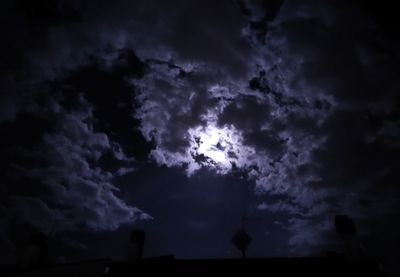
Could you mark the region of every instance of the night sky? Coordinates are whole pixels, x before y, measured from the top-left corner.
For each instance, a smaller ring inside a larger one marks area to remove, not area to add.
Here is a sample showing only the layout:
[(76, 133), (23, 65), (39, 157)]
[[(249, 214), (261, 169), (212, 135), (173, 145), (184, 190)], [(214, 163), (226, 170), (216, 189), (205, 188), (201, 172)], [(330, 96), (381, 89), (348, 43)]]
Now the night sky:
[(397, 26), (397, 13), (391, 1), (240, 1), (125, 1), (9, 0), (0, 3), (0, 165), (0, 256), (2, 264), (15, 263), (31, 233), (37, 230), (49, 234), (49, 252), (56, 263), (106, 257), (125, 259), (130, 229), (141, 228), (147, 232), (145, 256), (174, 254), (177, 258), (213, 258), (240, 257), (240, 252), (231, 244), (231, 238), (246, 216), (246, 228), (253, 240), (246, 255), (255, 257), (320, 256), (328, 250), (341, 251), (333, 222), (335, 214), (347, 214), (353, 218), (360, 238), (369, 254), (389, 262), (399, 259), (400, 207), (399, 173), (400, 169), (400, 30)]

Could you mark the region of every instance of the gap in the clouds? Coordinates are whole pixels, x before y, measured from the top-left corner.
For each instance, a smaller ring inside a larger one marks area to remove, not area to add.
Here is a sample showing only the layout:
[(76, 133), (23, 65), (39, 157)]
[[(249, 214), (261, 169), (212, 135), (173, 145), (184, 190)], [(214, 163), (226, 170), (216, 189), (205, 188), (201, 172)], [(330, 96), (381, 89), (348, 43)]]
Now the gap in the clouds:
[(130, 157), (134, 156), (138, 161), (146, 160), (150, 151), (154, 146), (152, 142), (147, 142), (139, 130), (140, 122), (133, 116), (136, 105), (135, 100), (135, 91), (126, 79), (128, 78), (135, 79), (143, 76), (146, 65), (142, 63), (131, 49), (113, 49), (109, 50), (109, 55), (113, 56), (111, 64), (99, 57), (91, 57), (90, 62), (77, 68), (73, 71), (69, 72), (65, 77), (51, 83), (53, 91), (60, 91), (62, 95), (62, 105), (68, 109), (74, 109), (77, 105), (77, 99), (82, 97), (93, 106), (93, 127), (96, 132), (102, 132), (106, 133), (109, 139), (119, 144), (123, 151)]
[(157, 255), (173, 254), (181, 258), (239, 257), (240, 254), (231, 243), (231, 238), (235, 231), (241, 227), (242, 216), (246, 216), (249, 220), (246, 224), (246, 228), (253, 238), (248, 254), (253, 257), (268, 256), (285, 256), (288, 233), (281, 223), (287, 220), (287, 215), (271, 213), (257, 209), (257, 205), (260, 201), (260, 197), (254, 194), (253, 188), (254, 184), (246, 179), (231, 175), (219, 175), (204, 167), (188, 178), (183, 169), (163, 167), (154, 164), (139, 168), (134, 172), (118, 178), (115, 182), (121, 190), (118, 194), (128, 203), (133, 204), (152, 216), (153, 220), (135, 222), (132, 227), (144, 229), (147, 233), (146, 254), (150, 256)]

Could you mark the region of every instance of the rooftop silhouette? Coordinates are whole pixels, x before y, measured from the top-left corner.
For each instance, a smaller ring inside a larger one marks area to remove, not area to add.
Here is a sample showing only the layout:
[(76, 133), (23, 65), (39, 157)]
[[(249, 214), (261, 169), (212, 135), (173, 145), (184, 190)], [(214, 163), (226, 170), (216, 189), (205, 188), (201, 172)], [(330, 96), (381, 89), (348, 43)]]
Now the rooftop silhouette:
[(245, 250), (251, 241), (250, 235), (243, 229), (239, 229), (232, 238), (232, 242), (242, 253), (244, 257), (236, 259), (177, 259), (172, 255), (153, 257), (143, 257), (146, 235), (143, 230), (133, 230), (130, 235), (128, 257), (126, 261), (114, 261), (108, 258), (60, 264), (48, 264), (42, 262), (47, 254), (46, 240), (47, 236), (41, 233), (33, 234), (27, 245), (26, 250), (19, 264), (0, 267), (0, 275), (5, 276), (117, 276), (149, 275), (162, 273), (167, 274), (230, 274), (235, 275), (239, 274), (248, 275), (264, 274), (270, 276), (387, 276), (382, 269), (381, 261), (376, 258), (367, 257), (360, 249), (360, 244), (357, 239), (355, 226), (351, 218), (345, 215), (337, 215), (335, 219), (336, 230), (343, 243), (343, 252), (339, 253), (327, 251), (325, 256), (317, 257), (286, 257), (264, 258), (246, 258)]

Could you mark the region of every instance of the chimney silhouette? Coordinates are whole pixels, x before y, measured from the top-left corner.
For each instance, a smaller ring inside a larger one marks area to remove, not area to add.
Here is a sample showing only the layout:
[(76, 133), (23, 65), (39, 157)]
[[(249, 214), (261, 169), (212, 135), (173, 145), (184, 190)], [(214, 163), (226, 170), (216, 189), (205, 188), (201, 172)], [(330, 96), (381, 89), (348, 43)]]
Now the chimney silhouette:
[(31, 236), (27, 246), (24, 251), (22, 255), (19, 263), (20, 267), (25, 269), (34, 267), (39, 265), (43, 263), (47, 257), (48, 248), (47, 245), (47, 235), (40, 232), (36, 232)]
[(143, 256), (143, 252), (145, 239), (145, 234), (144, 230), (136, 229), (131, 231), (130, 241), (128, 253), (128, 261), (133, 265), (135, 265), (139, 263)]
[(347, 262), (353, 264), (360, 263), (365, 256), (365, 252), (362, 247), (357, 235), (356, 229), (353, 220), (349, 216), (345, 215), (335, 215), (335, 225), (337, 234), (342, 238), (343, 245), (344, 249), (344, 256)]

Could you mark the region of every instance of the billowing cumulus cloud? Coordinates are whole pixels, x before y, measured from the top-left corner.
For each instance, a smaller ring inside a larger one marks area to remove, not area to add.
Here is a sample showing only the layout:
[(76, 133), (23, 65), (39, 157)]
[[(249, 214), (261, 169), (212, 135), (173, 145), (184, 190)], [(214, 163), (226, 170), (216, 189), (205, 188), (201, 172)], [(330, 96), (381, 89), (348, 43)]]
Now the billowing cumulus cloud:
[[(17, 155), (13, 162), (2, 161), (9, 168), (2, 181), (6, 201), (3, 209), (9, 218), (30, 219), (30, 224), (44, 228), (38, 219), (65, 220), (72, 228), (97, 230), (116, 229), (123, 223), (150, 217), (126, 201), (113, 183), (115, 178), (136, 172), (136, 164), (154, 161), (157, 165), (185, 171), (189, 179), (205, 169), (220, 175), (236, 175), (251, 181), (259, 202), (253, 204), (259, 212), (284, 215), (288, 218), (280, 223), (292, 236), (287, 243), (291, 254), (308, 254), (332, 240), (332, 217), (338, 213), (350, 213), (362, 226), (371, 225), (371, 232), (382, 233), (381, 222), (395, 220), (391, 211), (398, 210), (399, 104), (396, 76), (398, 65), (397, 42), (383, 32), (379, 21), (364, 4), (305, 1), (174, 1), (116, 1), (74, 2), (52, 1), (35, 7), (27, 1), (5, 4), (22, 22), (24, 32), (17, 32), (22, 27), (8, 15), (3, 13), (9, 24), (8, 33), (16, 36), (2, 45), (3, 74), (0, 78), (2, 89), (0, 121), (7, 131), (31, 136), (31, 140), (8, 141), (12, 148), (3, 147), (8, 156)], [(36, 186), (17, 185), (31, 181)], [(33, 45), (26, 50), (24, 40)]]
[[(211, 63), (195, 59), (188, 61), (172, 51), (170, 59), (174, 66), (167, 62), (154, 64), (149, 68), (150, 73), (134, 85), (139, 89), (139, 100), (142, 105), (136, 116), (141, 120), (142, 131), (145, 137), (156, 142), (156, 148), (151, 155), (160, 164), (182, 167), (191, 175), (204, 166), (222, 175), (237, 170), (244, 171), (249, 179), (254, 180), (256, 193), (284, 196), (286, 203), (264, 204), (258, 207), (271, 212), (282, 211), (305, 218), (300, 221), (295, 218), (288, 222), (289, 230), (297, 234), (289, 243), (301, 252), (309, 247), (309, 239), (300, 239), (301, 228), (306, 234), (315, 224), (321, 232), (333, 226), (326, 223), (316, 224), (322, 214), (331, 219), (336, 213), (348, 212), (362, 222), (366, 213), (374, 213), (382, 208), (378, 201), (362, 200), (371, 198), (371, 192), (377, 189), (377, 182), (388, 189), (380, 189), (381, 199), (392, 198), (394, 179), (389, 176), (395, 172), (393, 150), (396, 144), (387, 143), (390, 131), (386, 132), (386, 142), (373, 139), (388, 130), (387, 125), (375, 129), (370, 122), (373, 118), (378, 121), (388, 116), (396, 109), (396, 92), (398, 84), (391, 81), (395, 79), (394, 72), (390, 70), (394, 65), (385, 56), (375, 54), (369, 33), (376, 27), (358, 6), (344, 6), (332, 3), (313, 5), (306, 2), (299, 5), (285, 2), (275, 18), (264, 19), (259, 22), (264, 28), (255, 28), (254, 21), (261, 16), (250, 12), (255, 6), (248, 5), (247, 15), (250, 20), (239, 27), (248, 54), (246, 60), (247, 71), (237, 79), (227, 67), (232, 65), (216, 59)], [(219, 36), (224, 45), (235, 47), (233, 43)], [(355, 197), (367, 205), (355, 205)], [(360, 24), (349, 24), (354, 16)], [(381, 74), (382, 66), (390, 72)]]
[[(113, 149), (107, 135), (93, 130), (93, 107), (81, 96), (72, 111), (66, 111), (55, 102), (51, 112), (44, 112), (42, 116), (51, 116), (54, 129), (42, 135), (38, 143), (33, 145), (29, 148), (21, 148), (17, 145), (20, 161), (8, 165), (9, 175), (18, 174), (17, 180), (8, 178), (6, 190), (11, 194), (20, 191), (21, 194), (17, 196), (9, 195), (4, 203), (3, 210), (9, 218), (13, 218), (22, 222), (26, 221), (45, 232), (49, 232), (55, 222), (61, 222), (61, 229), (67, 229), (86, 228), (92, 230), (115, 230), (120, 224), (150, 217), (138, 209), (130, 206), (116, 196), (118, 189), (112, 185), (113, 173), (102, 168), (99, 164), (100, 158), (108, 152), (114, 153), (119, 161), (122, 157), (122, 153)], [(40, 199), (34, 195), (29, 195), (29, 190), (33, 192), (42, 190)], [(117, 174), (122, 174), (120, 168)]]

